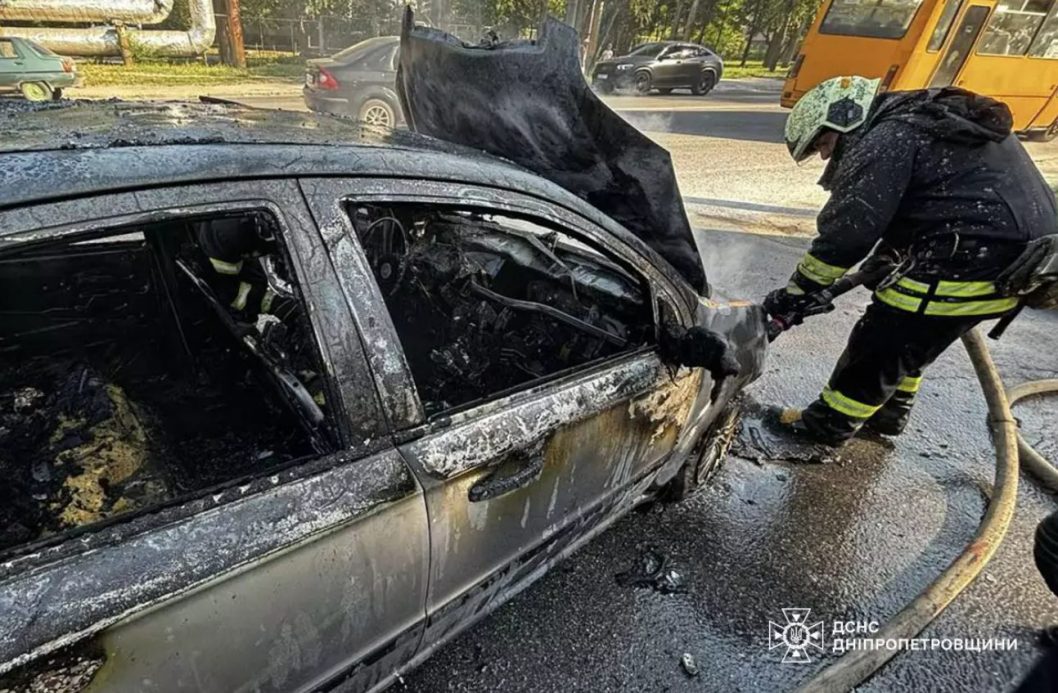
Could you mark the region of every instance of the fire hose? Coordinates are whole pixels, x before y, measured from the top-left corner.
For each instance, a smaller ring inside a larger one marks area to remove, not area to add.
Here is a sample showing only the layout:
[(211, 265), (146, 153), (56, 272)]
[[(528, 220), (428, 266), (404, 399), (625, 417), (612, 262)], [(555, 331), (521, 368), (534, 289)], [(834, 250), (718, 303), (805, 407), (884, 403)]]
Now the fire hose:
[[(1019, 434), (1010, 406), (1024, 398), (1058, 393), (1058, 379), (1028, 382), (1006, 391), (982, 335), (974, 328), (962, 338), (984, 393), (988, 409), (988, 420), (996, 453), (996, 469), (993, 491), (984, 516), (972, 540), (962, 553), (914, 599), (877, 631), (874, 638), (888, 641), (914, 638), (923, 630), (978, 576), (995, 552), (1004, 537), (1015, 510), (1019, 461), (1047, 489), (1058, 493), (1058, 470), (1029, 445)], [(848, 692), (870, 677), (896, 655), (899, 649), (853, 650), (817, 673), (797, 690), (803, 692)], [(803, 316), (824, 312), (828, 309), (811, 300), (805, 313), (798, 315), (773, 316), (768, 326), (768, 335), (771, 340), (800, 321)], [(853, 272), (818, 295), (818, 302), (828, 302), (873, 278)]]

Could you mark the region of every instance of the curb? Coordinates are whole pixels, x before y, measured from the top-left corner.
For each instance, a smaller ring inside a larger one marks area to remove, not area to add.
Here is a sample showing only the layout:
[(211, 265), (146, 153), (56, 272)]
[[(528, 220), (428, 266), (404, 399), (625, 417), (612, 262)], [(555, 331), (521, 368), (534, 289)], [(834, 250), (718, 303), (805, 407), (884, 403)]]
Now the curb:
[(816, 235), (816, 225), (815, 221), (817, 210), (799, 207), (786, 207), (738, 201), (688, 196), (683, 198), (692, 227), (743, 232), (761, 235), (807, 237)]

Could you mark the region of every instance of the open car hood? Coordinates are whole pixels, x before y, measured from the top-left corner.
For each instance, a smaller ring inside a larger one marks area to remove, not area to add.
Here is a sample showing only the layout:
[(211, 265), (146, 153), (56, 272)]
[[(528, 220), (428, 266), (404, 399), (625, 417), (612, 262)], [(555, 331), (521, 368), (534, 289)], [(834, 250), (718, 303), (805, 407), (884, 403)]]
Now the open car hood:
[(596, 97), (582, 76), (577, 36), (573, 28), (549, 18), (535, 41), (519, 40), (472, 45), (440, 30), (414, 25), (413, 12), (407, 8), (402, 28), (397, 89), (408, 125), (414, 131), (508, 159), (570, 191), (627, 228), (665, 258), (697, 291), (708, 296), (708, 287), (668, 152), (631, 126)]

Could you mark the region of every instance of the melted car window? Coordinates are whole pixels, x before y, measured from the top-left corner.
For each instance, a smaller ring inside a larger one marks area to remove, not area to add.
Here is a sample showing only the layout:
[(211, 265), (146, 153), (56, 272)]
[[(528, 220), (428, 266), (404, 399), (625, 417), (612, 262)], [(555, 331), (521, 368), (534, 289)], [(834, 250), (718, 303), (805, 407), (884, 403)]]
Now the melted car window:
[(574, 367), (640, 347), (653, 340), (653, 322), (649, 296), (640, 279), (598, 250), (570, 236), (525, 220), (450, 208), (415, 205), (384, 207), (363, 205), (350, 207), (350, 216), (372, 268), (400, 338), (424, 407), (432, 414), (494, 395)]
[(0, 317), (0, 477), (0, 550), (97, 522), (245, 476), (261, 473), (326, 448), (330, 435), (321, 423), (327, 407), (316, 353), (310, 341), (300, 297), (269, 217), (255, 213), (102, 230), (92, 238), (56, 242), (0, 258), (0, 292), (8, 297)]

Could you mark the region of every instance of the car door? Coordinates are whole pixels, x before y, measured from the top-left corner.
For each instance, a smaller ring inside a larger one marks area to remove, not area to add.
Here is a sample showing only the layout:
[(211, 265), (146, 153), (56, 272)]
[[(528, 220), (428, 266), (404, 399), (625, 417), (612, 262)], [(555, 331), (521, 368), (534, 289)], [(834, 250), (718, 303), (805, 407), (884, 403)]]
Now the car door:
[[(370, 204), (397, 216), (413, 204), (432, 211), (452, 209), (509, 216), (587, 242), (671, 299), (668, 280), (651, 275), (611, 238), (579, 216), (514, 191), (398, 179), (333, 181), (320, 179), (301, 181), (329, 245), (350, 300), (359, 305), (357, 317), (400, 450), (424, 485), (431, 528), (431, 562), (427, 628), (422, 655), (488, 611), (632, 505), (675, 444), (708, 374), (685, 369), (673, 374), (660, 361), (652, 342), (428, 416), (424, 411), (423, 381), (409, 364), (408, 343), (394, 326), (399, 321), (388, 313), (385, 297), (397, 290), (388, 279), (403, 272), (367, 256), (355, 231), (355, 219)], [(475, 359), (492, 357), (488, 352), (476, 352)], [(408, 234), (424, 233), (418, 225)]]
[(667, 87), (673, 85), (678, 77), (678, 68), (676, 58), (678, 48), (674, 45), (670, 45), (663, 49), (660, 54), (656, 58), (652, 68), (653, 82), (654, 86)]
[(679, 45), (679, 49), (675, 56), (676, 67), (675, 65), (676, 76), (675, 79), (678, 84), (685, 87), (698, 83), (699, 76), (702, 71), (702, 59), (699, 54), (699, 50), (695, 45)]
[(14, 87), (18, 85), (20, 81), (20, 75), (24, 68), (24, 60), (20, 54), (13, 40), (8, 38), (0, 38), (0, 87)]
[[(295, 182), (267, 180), (126, 192), (0, 212), (5, 251), (18, 244), (158, 224), (251, 212), (272, 217), (289, 255), (326, 378), (325, 398), (334, 436), (330, 447), (262, 473), (252, 473), (97, 527), (89, 525), (67, 540), (61, 536), (31, 550), (17, 552), (0, 565), (0, 688), (14, 680), (53, 681), (56, 673), (77, 670), (90, 691), (310, 691), (338, 683), (361, 690), (382, 682), (415, 654), (423, 630), (428, 558), (428, 530), (423, 492), (406, 463), (384, 434), (384, 419), (348, 307)], [(168, 265), (159, 260), (152, 271), (166, 273)], [(171, 294), (160, 305), (181, 301)], [(227, 416), (222, 406), (210, 416)]]

